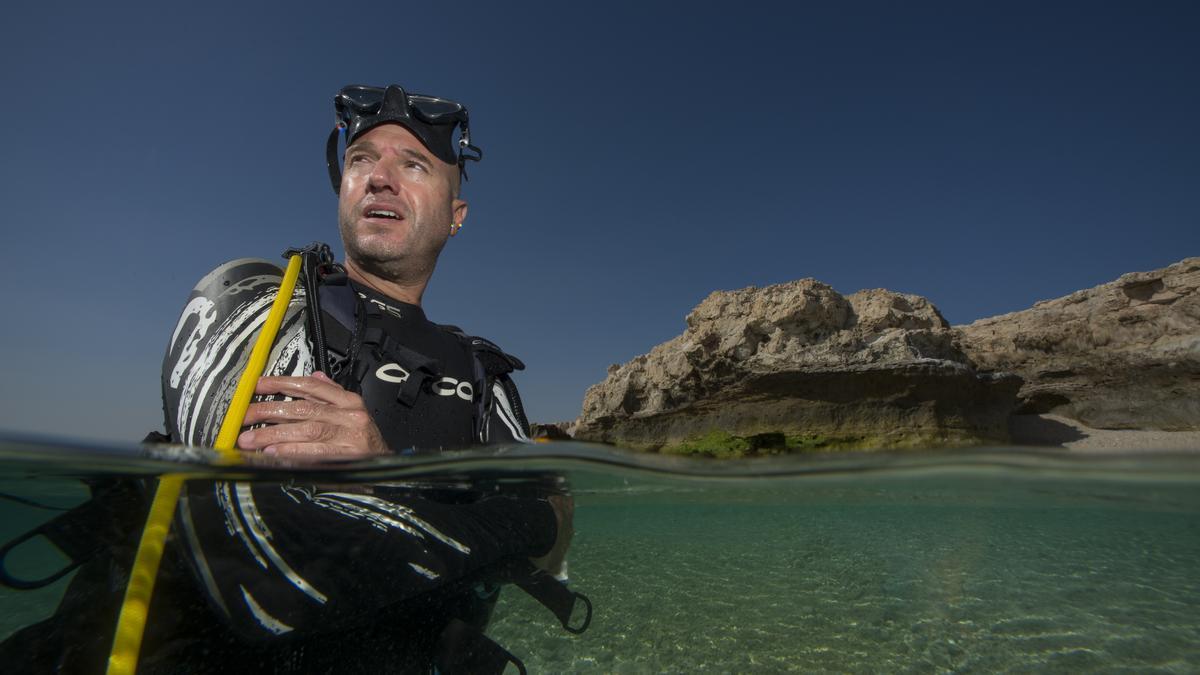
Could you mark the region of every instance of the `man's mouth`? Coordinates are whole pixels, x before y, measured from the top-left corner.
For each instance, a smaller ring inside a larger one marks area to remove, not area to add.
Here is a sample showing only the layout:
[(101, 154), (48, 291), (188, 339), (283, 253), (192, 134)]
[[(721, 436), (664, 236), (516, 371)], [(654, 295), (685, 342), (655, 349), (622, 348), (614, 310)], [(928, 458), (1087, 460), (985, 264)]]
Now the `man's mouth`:
[(370, 218), (379, 218), (401, 220), (402, 218), (397, 212), (386, 209), (367, 209), (364, 213), (365, 217)]

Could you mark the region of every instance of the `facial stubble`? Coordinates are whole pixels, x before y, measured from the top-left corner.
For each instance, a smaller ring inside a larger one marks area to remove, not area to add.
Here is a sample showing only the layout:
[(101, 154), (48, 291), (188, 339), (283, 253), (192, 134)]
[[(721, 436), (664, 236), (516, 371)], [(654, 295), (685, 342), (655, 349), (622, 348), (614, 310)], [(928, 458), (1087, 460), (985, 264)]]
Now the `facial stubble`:
[[(353, 212), (339, 215), (339, 229), (348, 260), (352, 261), (361, 270), (377, 277), (405, 286), (424, 285), (432, 275), (439, 256), (447, 241), (448, 226), (442, 226), (447, 232), (439, 234), (437, 229), (442, 222), (449, 223), (451, 218), (448, 207), (445, 213), (434, 214), (430, 219), (417, 219), (408, 214), (394, 225), (380, 226), (361, 222), (361, 218)], [(389, 230), (393, 228), (406, 228), (399, 238)]]

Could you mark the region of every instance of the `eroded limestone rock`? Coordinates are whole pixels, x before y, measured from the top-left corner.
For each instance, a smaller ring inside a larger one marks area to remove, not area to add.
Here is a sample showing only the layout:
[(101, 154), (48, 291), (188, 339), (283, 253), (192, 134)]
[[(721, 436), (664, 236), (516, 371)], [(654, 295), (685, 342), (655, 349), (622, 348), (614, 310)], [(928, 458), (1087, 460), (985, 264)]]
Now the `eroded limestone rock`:
[(956, 334), (932, 304), (922, 297), (877, 289), (843, 296), (817, 280), (807, 279), (783, 284), (711, 294), (688, 315), (685, 333), (622, 365), (610, 368), (607, 380), (588, 389), (575, 437), (650, 449), (671, 445), (716, 429), (740, 436), (804, 434), (882, 446), (1004, 440), (1019, 381), (1006, 375), (979, 375), (956, 343)]
[(1124, 429), (1200, 430), (1200, 258), (1190, 258), (1160, 270), (1127, 274), (1113, 282), (1037, 304), (1033, 308), (952, 328), (926, 298), (878, 289), (843, 296), (815, 279), (711, 294), (688, 315), (686, 332), (625, 364), (611, 367), (605, 381), (588, 389), (575, 437), (646, 448), (672, 445), (717, 430), (743, 437), (826, 436), (835, 441), (862, 438), (865, 445), (938, 444), (1005, 440), (1009, 413), (1056, 413), (1097, 428)]
[(1020, 391), (1021, 413), (1058, 413), (1097, 428), (1126, 429), (1200, 430), (1200, 269), (1200, 258), (1189, 258), (1160, 270), (1127, 274), (1114, 281), (1053, 300), (1042, 302), (1027, 310), (984, 319), (961, 328), (960, 346), (982, 370), (1016, 372), (1026, 381)]

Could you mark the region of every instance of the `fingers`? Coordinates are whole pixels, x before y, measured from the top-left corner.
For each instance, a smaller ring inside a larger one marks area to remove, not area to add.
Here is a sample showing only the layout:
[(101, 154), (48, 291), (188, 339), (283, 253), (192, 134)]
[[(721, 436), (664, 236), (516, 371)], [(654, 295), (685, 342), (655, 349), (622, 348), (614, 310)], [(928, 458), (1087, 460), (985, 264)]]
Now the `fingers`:
[(370, 456), (376, 453), (358, 451), (354, 449), (322, 443), (281, 443), (265, 447), (262, 453), (281, 457), (303, 459), (349, 459)]
[(268, 454), (291, 457), (336, 458), (350, 459), (389, 452), (360, 395), (346, 391), (321, 372), (307, 377), (261, 377), (254, 390), (261, 395), (282, 395), (296, 400), (260, 401), (249, 406), (244, 421), (245, 426), (268, 425), (242, 432), (238, 439), (238, 446), (244, 450), (258, 450)]
[(357, 407), (339, 407), (331, 404), (302, 399), (287, 401), (260, 401), (251, 404), (248, 408), (242, 426), (252, 426), (260, 424), (277, 424), (289, 422), (312, 420), (361, 427), (369, 423), (370, 417), (359, 398)]
[(280, 456), (297, 456), (354, 458), (387, 453), (387, 449), (373, 424), (367, 427), (355, 428), (328, 422), (310, 420), (302, 422), (284, 423), (245, 431), (238, 437), (238, 446), (244, 450), (256, 450)]
[(320, 418), (329, 415), (328, 409), (334, 408), (329, 404), (306, 400), (293, 400), (291, 401), (263, 401), (252, 403), (248, 408), (243, 422), (243, 426), (252, 426), (265, 423), (274, 424)]
[[(293, 462), (304, 463), (310, 462), (314, 463), (336, 461), (353, 461), (366, 459), (381, 455), (379, 453), (358, 448), (347, 447), (328, 443), (281, 443), (268, 446), (259, 451), (245, 453), (249, 462), (269, 466), (286, 466)], [(347, 491), (362, 491), (365, 495), (370, 493), (369, 488), (361, 488)]]
[(345, 390), (322, 373), (318, 372), (311, 376), (303, 377), (281, 376), (266, 376), (259, 378), (254, 392), (261, 395), (278, 394), (290, 397), (325, 403), (344, 408), (362, 407), (361, 397)]
[(239, 435), (238, 444), (242, 449), (251, 450), (262, 450), (273, 445), (301, 442), (310, 443), (327, 443), (336, 437), (336, 427), (330, 424), (314, 421), (279, 424), (245, 431)]

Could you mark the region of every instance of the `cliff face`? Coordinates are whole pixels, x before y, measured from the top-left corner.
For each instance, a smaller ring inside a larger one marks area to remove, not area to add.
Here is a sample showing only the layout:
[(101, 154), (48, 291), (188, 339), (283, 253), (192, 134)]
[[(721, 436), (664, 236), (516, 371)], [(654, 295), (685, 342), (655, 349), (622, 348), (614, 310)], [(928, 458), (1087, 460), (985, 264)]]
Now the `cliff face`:
[(673, 446), (713, 431), (790, 446), (796, 437), (879, 447), (1006, 441), (1009, 417), (1015, 412), (1056, 412), (1100, 428), (1200, 429), (1200, 258), (1192, 257), (1162, 270), (1126, 275), (1113, 282), (1016, 312), (952, 329), (926, 298), (872, 289), (845, 296), (812, 278), (773, 286), (712, 293), (688, 315), (686, 332), (625, 364), (610, 367), (607, 379), (587, 390), (575, 437), (649, 449)]
[(1200, 267), (1200, 258), (1190, 258), (1156, 271), (1127, 274), (1114, 281), (1054, 300), (1038, 303), (1029, 310), (983, 319), (961, 328), (960, 346), (981, 369), (1018, 373), (1025, 381), (1019, 393), (1021, 412), (1051, 412), (1073, 418), (1092, 427), (1118, 429), (1200, 430)]
[(1020, 380), (1006, 375), (979, 375), (955, 342), (956, 333), (925, 298), (872, 289), (844, 297), (818, 281), (807, 279), (779, 285), (711, 294), (688, 315), (686, 332), (621, 366), (612, 366), (605, 381), (588, 389), (575, 437), (644, 448), (674, 445), (716, 429), (739, 437), (784, 438), (802, 436), (881, 446), (1005, 439), (1007, 415), (1013, 406)]

